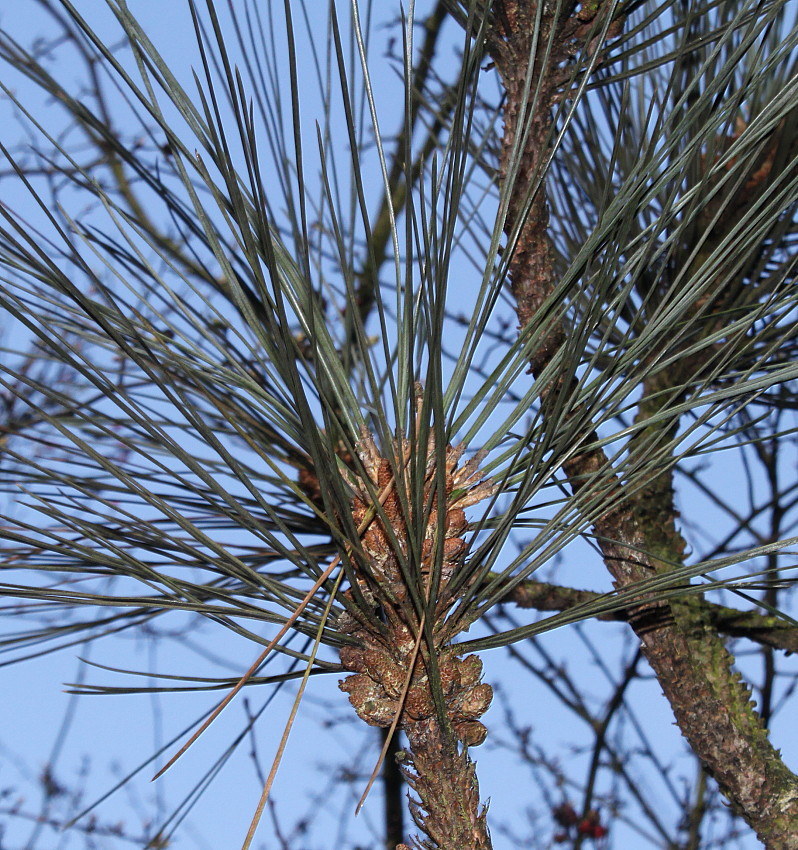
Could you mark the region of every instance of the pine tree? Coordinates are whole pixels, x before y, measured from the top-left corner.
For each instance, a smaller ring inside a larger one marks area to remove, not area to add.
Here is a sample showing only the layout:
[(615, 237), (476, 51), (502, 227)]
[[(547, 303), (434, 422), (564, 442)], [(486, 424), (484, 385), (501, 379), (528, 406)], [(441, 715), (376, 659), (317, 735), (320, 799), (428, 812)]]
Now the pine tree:
[[(551, 0), (444, 0), (425, 10), (396, 5), (391, 63), (404, 99), (388, 94), (371, 5), (222, 3), (188, 1), (198, 51), (191, 85), (124, 0), (106, 0), (116, 33), (66, 0), (39, 0), (60, 37), (28, 49), (3, 31), (0, 55), (16, 81), (3, 87), (34, 145), (3, 144), (4, 182), (29, 200), (0, 205), (1, 301), (10, 342), (3, 362), (3, 459), (11, 502), (2, 523), (4, 569), (23, 576), (1, 586), (12, 614), (22, 598), (45, 605), (48, 622), (15, 630), (11, 645), (23, 658), (32, 643), (56, 646), (190, 614), (250, 641), (257, 661), (223, 684), (229, 695), (183, 746), (189, 746), (240, 690), (298, 680), (297, 710), (312, 674), (334, 675), (359, 719), (382, 730), (383, 753), (374, 760), (396, 792), (406, 782), (417, 836), (388, 835), (388, 846), (452, 849), (492, 847), (472, 751), (492, 734), (485, 712), (495, 696), (483, 653), (588, 621), (619, 620), (640, 646), (603, 725), (596, 723), (594, 758), (578, 812), (567, 799), (551, 805), (557, 843), (601, 841), (612, 824), (596, 809), (594, 783), (608, 750), (607, 727), (642, 666), (654, 676), (703, 772), (669, 846), (702, 847), (700, 802), (708, 777), (765, 847), (798, 849), (798, 781), (768, 737), (783, 668), (778, 652), (796, 648), (785, 549), (794, 544), (794, 490), (786, 458), (795, 447), (796, 367), (795, 209), (798, 196), (798, 23), (785, 0)], [(719, 482), (718, 470), (757, 462), (768, 497), (743, 510)], [(727, 539), (710, 547), (714, 519), (676, 510), (688, 488), (702, 489), (732, 520)], [(759, 648), (765, 669), (757, 704), (729, 649), (729, 637)], [(609, 592), (583, 592), (557, 577), (579, 540), (593, 549), (585, 575)], [(81, 60), (90, 87), (73, 89), (51, 60), (64, 43)], [(57, 105), (70, 130), (61, 134), (33, 105), (35, 90)], [(272, 769), (244, 846), (249, 847), (275, 775)], [(552, 665), (547, 682), (556, 690), (567, 676)], [(147, 846), (167, 846), (160, 832)]]

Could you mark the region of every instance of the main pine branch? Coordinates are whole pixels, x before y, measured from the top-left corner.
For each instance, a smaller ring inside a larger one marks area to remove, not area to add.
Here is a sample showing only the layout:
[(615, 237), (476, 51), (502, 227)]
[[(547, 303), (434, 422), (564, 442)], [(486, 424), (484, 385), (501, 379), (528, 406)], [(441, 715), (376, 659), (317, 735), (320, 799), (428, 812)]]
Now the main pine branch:
[[(586, 63), (596, 62), (597, 31), (608, 37), (618, 33), (622, 20), (606, 21), (600, 16), (610, 14), (610, 3), (570, 4), (570, 15), (553, 17), (551, 3), (539, 10), (537, 0), (501, 0), (494, 5), (493, 33), (488, 45), (505, 90), (501, 171), (508, 208), (505, 230), (511, 240), (510, 281), (522, 330), (532, 321), (541, 322), (543, 341), (531, 357), (531, 371), (538, 381), (566, 341), (568, 330), (561, 318), (546, 319), (540, 312), (550, 304), (556, 281), (545, 185), (546, 158), (550, 151), (553, 108), (562, 94), (564, 69), (572, 68), (575, 55)], [(647, 659), (669, 701), (682, 734), (736, 811), (747, 821), (768, 848), (798, 849), (798, 779), (787, 767), (772, 744), (751, 700), (750, 690), (737, 672), (700, 599), (687, 602), (647, 603), (644, 598), (629, 621), (639, 637)], [(670, 473), (666, 470), (641, 492), (625, 493), (623, 483), (611, 476), (609, 460), (601, 449), (591, 449), (574, 457), (564, 466), (575, 498), (586, 483), (603, 477), (613, 495), (613, 507), (592, 525), (607, 568), (621, 589), (684, 562), (685, 545), (676, 527)], [(555, 408), (558, 395), (573, 389), (567, 378), (549, 377), (541, 395), (543, 411)], [(645, 387), (637, 421), (646, 423), (658, 409)], [(677, 420), (653, 426), (676, 431)]]

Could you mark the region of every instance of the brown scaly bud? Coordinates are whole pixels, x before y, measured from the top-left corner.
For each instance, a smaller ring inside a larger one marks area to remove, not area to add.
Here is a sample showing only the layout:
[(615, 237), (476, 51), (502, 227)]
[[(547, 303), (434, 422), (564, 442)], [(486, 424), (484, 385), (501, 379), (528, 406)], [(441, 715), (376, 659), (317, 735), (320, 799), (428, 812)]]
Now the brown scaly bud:
[(339, 650), (340, 661), (343, 667), (350, 672), (364, 673), (367, 668), (364, 658), (364, 654), (362, 648), (349, 645), (345, 645)]
[(459, 661), (459, 669), (460, 681), (463, 686), (471, 686), (477, 684), (480, 680), (482, 674), (483, 666), (481, 659), (477, 656), (472, 654), (467, 656)]
[(492, 687), (486, 683), (481, 683), (460, 693), (453, 702), (452, 709), (456, 715), (464, 720), (476, 720), (486, 712), (492, 700), (493, 694)]
[(405, 670), (386, 653), (373, 650), (367, 650), (364, 655), (364, 662), (370, 676), (380, 683), (388, 695), (395, 698), (399, 697), (404, 686), (406, 675)]
[(399, 707), (399, 702), (390, 699), (382, 687), (371, 679), (366, 673), (351, 676), (339, 682), (339, 688), (349, 694), (350, 701), (358, 715), (369, 725), (389, 728)]
[(475, 747), (481, 745), (487, 737), (487, 728), (480, 721), (462, 721), (454, 724), (453, 728), (458, 738), (470, 747)]
[(435, 707), (428, 681), (425, 679), (410, 687), (406, 696), (404, 707), (405, 712), (409, 718), (416, 721), (425, 719), (433, 716), (435, 712)]

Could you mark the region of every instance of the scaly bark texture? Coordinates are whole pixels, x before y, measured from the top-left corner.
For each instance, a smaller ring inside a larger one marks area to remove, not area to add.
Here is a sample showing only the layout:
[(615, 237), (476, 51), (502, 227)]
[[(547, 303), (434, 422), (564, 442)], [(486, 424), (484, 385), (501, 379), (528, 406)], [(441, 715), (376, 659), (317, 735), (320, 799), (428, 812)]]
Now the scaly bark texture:
[[(798, 849), (798, 778), (782, 763), (751, 701), (749, 689), (732, 667), (732, 661), (714, 627), (706, 605), (700, 597), (686, 597), (682, 602), (647, 604), (643, 598), (629, 619), (641, 641), (643, 651), (673, 709), (680, 730), (728, 799), (769, 848)], [(506, 232), (518, 234), (510, 263), (510, 280), (522, 329), (531, 321), (541, 322), (547, 333), (531, 358), (532, 371), (537, 380), (566, 340), (567, 329), (560, 320), (541, 315), (556, 283), (543, 177), (551, 127), (551, 111), (562, 85), (562, 69), (580, 48), (593, 55), (602, 46), (589, 42), (591, 24), (600, 23), (610, 4), (602, 1), (568, 5), (555, 20), (548, 2), (539, 9), (537, 0), (497, 0), (490, 50), (506, 91), (501, 176), (510, 189)], [(685, 545), (677, 527), (670, 472), (665, 470), (641, 493), (625, 495), (622, 483), (612, 476), (609, 462), (601, 450), (592, 450), (572, 458), (564, 467), (575, 496), (587, 482), (604, 481), (613, 494), (613, 509), (594, 522), (594, 531), (616, 586), (622, 588), (683, 562)], [(664, 382), (673, 375), (654, 374), (645, 388), (637, 423), (649, 421), (662, 405)], [(556, 377), (542, 391), (543, 409), (571, 386)], [(665, 440), (678, 426), (677, 420), (652, 425), (663, 432), (646, 436)], [(521, 153), (520, 169), (507, 173), (512, 150)], [(620, 22), (611, 23), (609, 33), (617, 33)], [(531, 85), (524, 81), (531, 66)]]
[[(368, 523), (362, 537), (362, 552), (354, 562), (358, 588), (347, 591), (349, 600), (361, 599), (369, 610), (352, 604), (338, 626), (354, 640), (339, 651), (342, 665), (353, 674), (339, 684), (360, 717), (371, 725), (388, 728), (398, 715), (410, 749), (401, 755), (402, 772), (417, 798), (411, 801), (411, 814), (425, 838), (414, 839), (412, 847), (445, 850), (486, 849), (491, 847), (474, 768), (467, 749), (483, 742), (487, 731), (479, 719), (493, 699), (491, 686), (481, 682), (482, 664), (476, 655), (460, 658), (446, 616), (468, 586), (467, 581), (452, 590), (451, 580), (462, 565), (467, 546), (463, 537), (467, 527), (464, 509), (491, 495), (494, 486), (481, 480), (478, 457), (459, 465), (465, 447), (447, 447), (438, 453), (432, 437), (425, 449), (423, 494), (420, 503), (428, 507), (416, 517), (403, 494), (411, 494), (411, 447), (407, 438), (397, 437), (392, 448), (393, 463), (380, 453), (370, 432), (363, 431), (357, 450), (369, 482), (353, 475), (353, 519), (359, 528)], [(443, 492), (439, 491), (438, 461), (443, 459)], [(374, 494), (385, 494), (377, 510)]]

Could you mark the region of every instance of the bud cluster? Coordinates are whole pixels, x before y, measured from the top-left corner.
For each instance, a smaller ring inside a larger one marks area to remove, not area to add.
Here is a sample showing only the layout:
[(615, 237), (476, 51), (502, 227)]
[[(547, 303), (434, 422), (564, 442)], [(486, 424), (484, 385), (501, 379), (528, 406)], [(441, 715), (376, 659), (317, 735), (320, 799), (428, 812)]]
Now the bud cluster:
[[(466, 581), (454, 590), (448, 586), (464, 561), (467, 545), (462, 536), (468, 528), (464, 508), (493, 494), (493, 484), (481, 480), (478, 456), (459, 466), (465, 447), (446, 446), (443, 453), (445, 490), (438, 496), (437, 454), (432, 436), (428, 442), (425, 462), (423, 504), (430, 507), (420, 519), (424, 524), (420, 548), (414, 568), (409, 542), (411, 534), (419, 534), (415, 518), (399, 495), (399, 487), (410, 493), (409, 446), (402, 438), (393, 443), (398, 465), (381, 456), (369, 431), (364, 431), (356, 449), (369, 483), (353, 475), (353, 519), (360, 528), (367, 523), (361, 539), (362, 555), (355, 564), (359, 595), (379, 612), (380, 628), (375, 628), (373, 612), (359, 612), (352, 605), (339, 622), (339, 628), (355, 640), (341, 648), (340, 656), (343, 667), (354, 674), (339, 683), (360, 717), (371, 725), (389, 727), (400, 710), (403, 728), (431, 719), (436, 713), (430, 677), (430, 650), (434, 653), (446, 715), (456, 735), (465, 744), (474, 746), (483, 742), (487, 731), (479, 720), (493, 699), (491, 686), (480, 682), (483, 664), (476, 655), (461, 658), (441, 628), (449, 611), (468, 586)], [(432, 633), (441, 645), (415, 647), (420, 626), (408, 584), (408, 575), (417, 584), (415, 589), (425, 600), (435, 599)], [(382, 495), (380, 509), (374, 507), (374, 494)], [(347, 596), (352, 601), (356, 596), (349, 589)]]

